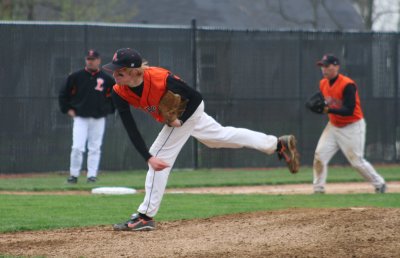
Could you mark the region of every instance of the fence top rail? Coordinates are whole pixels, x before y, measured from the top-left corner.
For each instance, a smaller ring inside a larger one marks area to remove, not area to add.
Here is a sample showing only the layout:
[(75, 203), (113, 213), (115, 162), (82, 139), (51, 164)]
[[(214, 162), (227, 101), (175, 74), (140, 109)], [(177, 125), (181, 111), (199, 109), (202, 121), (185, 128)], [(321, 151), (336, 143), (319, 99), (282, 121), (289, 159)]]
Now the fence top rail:
[(61, 26), (86, 26), (109, 27), (119, 27), (142, 28), (154, 28), (159, 29), (157, 28), (174, 29), (189, 29), (192, 27), (189, 25), (174, 25), (152, 24), (147, 24), (125, 23), (114, 23), (92, 22), (73, 22), (53, 21), (0, 21), (0, 25), (31, 25), (52, 26), (56, 25)]
[[(28, 25), (51, 26), (86, 26), (105, 27), (128, 28), (141, 28), (164, 29), (191, 29), (194, 27), (191, 25), (176, 25), (154, 24), (123, 23), (116, 23), (94, 22), (76, 22), (54, 21), (0, 21), (0, 25)], [(268, 32), (275, 33), (273, 32), (300, 33), (325, 33), (348, 34), (371, 34), (380, 35), (378, 34), (387, 35), (400, 35), (400, 32), (385, 32), (349, 30), (337, 30), (321, 29), (317, 30), (313, 29), (267, 29), (241, 29), (224, 27), (214, 26), (201, 26), (197, 25), (196, 28), (198, 30), (211, 31), (221, 31), (244, 32)]]

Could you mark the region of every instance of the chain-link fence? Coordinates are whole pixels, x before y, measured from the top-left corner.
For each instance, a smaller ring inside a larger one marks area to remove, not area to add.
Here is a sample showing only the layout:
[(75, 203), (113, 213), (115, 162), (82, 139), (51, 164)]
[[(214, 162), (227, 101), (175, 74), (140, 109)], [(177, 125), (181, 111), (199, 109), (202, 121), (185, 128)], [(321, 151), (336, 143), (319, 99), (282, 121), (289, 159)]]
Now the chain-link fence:
[[(151, 65), (164, 67), (171, 70), (201, 92), (205, 100), (206, 112), (223, 125), (242, 127), (277, 135), (292, 133), (298, 136), (303, 165), (311, 165), (316, 144), (327, 121), (327, 117), (309, 113), (304, 106), (305, 100), (318, 89), (321, 73), (315, 63), (324, 53), (331, 52), (339, 56), (342, 64), (341, 71), (357, 81), (367, 124), (366, 157), (370, 162), (393, 163), (399, 161), (399, 99), (398, 34), (374, 33), (289, 31), (240, 31), (211, 28), (179, 27), (163, 27), (98, 24), (0, 23), (0, 73), (2, 85), (0, 89), (0, 113), (1, 117), (0, 138), (0, 173), (68, 170), (70, 149), (72, 142), (72, 121), (59, 111), (57, 96), (59, 89), (70, 72), (83, 68), (85, 51), (90, 48), (96, 48), (102, 55), (103, 63), (109, 62), (116, 49), (124, 47), (136, 48)], [(210, 149), (190, 139), (178, 158), (175, 167), (266, 167), (282, 165), (274, 156), (267, 156), (253, 150), (239, 149)], [(141, 169), (147, 166), (130, 142), (117, 114), (108, 117), (103, 147), (101, 170)], [(162, 127), (144, 113), (132, 111), (149, 147)], [(338, 154), (331, 163), (341, 164), (346, 162), (342, 155)]]

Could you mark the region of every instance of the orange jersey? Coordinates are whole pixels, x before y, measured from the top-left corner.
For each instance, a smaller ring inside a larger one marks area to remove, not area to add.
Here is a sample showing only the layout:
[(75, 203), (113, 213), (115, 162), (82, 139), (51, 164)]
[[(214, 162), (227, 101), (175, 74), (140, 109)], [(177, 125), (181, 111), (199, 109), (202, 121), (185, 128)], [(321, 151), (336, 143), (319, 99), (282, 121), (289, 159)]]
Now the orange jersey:
[[(338, 77), (332, 86), (329, 85), (329, 80), (325, 78), (320, 81), (320, 90), (324, 97), (327, 102), (329, 108), (338, 109), (342, 107), (343, 103), (343, 92), (345, 88), (348, 84), (352, 84), (356, 85), (354, 81), (348, 77), (347, 77), (339, 73)], [(358, 121), (364, 117), (361, 107), (358, 91), (356, 91), (356, 98), (354, 111), (352, 116), (343, 116), (329, 113), (328, 115), (331, 123), (338, 127), (343, 127), (354, 122)]]
[(160, 122), (164, 122), (164, 120), (160, 114), (158, 108), (160, 100), (166, 91), (167, 87), (166, 84), (167, 78), (171, 73), (167, 70), (162, 68), (156, 67), (150, 67), (144, 70), (143, 81), (143, 92), (141, 97), (137, 96), (127, 85), (121, 85), (115, 84), (113, 88), (116, 93), (122, 98), (130, 104), (136, 108), (142, 109), (144, 111), (152, 115), (154, 119)]

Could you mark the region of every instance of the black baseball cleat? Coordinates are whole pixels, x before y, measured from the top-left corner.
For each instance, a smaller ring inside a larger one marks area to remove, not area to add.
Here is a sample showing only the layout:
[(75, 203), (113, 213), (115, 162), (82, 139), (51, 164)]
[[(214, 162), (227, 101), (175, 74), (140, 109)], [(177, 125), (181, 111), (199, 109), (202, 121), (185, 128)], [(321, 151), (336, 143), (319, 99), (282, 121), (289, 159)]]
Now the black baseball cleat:
[(88, 177), (87, 179), (87, 183), (95, 183), (97, 180), (97, 178), (95, 177)]
[(285, 135), (284, 136), (280, 136), (278, 139), (278, 146), (277, 153), (280, 160), (283, 159), (286, 161), (288, 167), (290, 172), (292, 173), (296, 173), (299, 171), (300, 163), (299, 156), (299, 152), (297, 151), (296, 144), (297, 141), (294, 135)]
[(78, 178), (74, 176), (70, 176), (69, 178), (68, 176), (67, 183), (72, 184), (76, 184), (78, 182)]
[(147, 219), (143, 218), (138, 214), (133, 214), (129, 220), (118, 224), (114, 224), (113, 227), (114, 231), (150, 231), (155, 229), (155, 222), (152, 218)]

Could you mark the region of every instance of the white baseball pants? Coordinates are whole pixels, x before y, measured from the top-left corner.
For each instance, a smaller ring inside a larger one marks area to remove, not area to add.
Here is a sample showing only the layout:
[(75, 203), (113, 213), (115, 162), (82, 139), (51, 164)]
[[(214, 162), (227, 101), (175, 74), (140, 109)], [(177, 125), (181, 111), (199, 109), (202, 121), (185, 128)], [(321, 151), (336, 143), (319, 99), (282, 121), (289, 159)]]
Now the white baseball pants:
[(315, 153), (313, 168), (314, 179), (313, 183), (314, 191), (320, 191), (324, 189), (326, 182), (328, 171), (328, 164), (331, 159), (338, 150), (341, 149), (347, 159), (350, 163), (367, 181), (371, 182), (374, 187), (379, 187), (385, 183), (384, 179), (379, 175), (368, 161), (364, 159), (364, 153), (366, 129), (366, 124), (364, 118), (358, 121), (343, 127), (338, 127), (334, 126), (330, 123), (327, 124), (319, 140)]
[(77, 116), (72, 119), (74, 120), (73, 127), (73, 141), (71, 154), (70, 161), (70, 175), (77, 177), (80, 175), (81, 167), (82, 169), (83, 154), (86, 150), (86, 143), (88, 149), (87, 166), (88, 172), (87, 177), (95, 177), (97, 176), (101, 153), (101, 148), (105, 127), (105, 118), (86, 118)]
[(146, 179), (145, 188), (146, 192), (144, 200), (137, 211), (150, 217), (154, 217), (158, 211), (167, 183), (169, 174), (180, 151), (191, 135), (207, 146), (213, 148), (251, 148), (268, 154), (272, 154), (276, 151), (278, 138), (274, 136), (241, 128), (227, 127), (223, 127), (211, 117), (204, 112), (204, 103), (202, 102), (193, 115), (184, 123), (182, 127), (176, 128), (164, 126), (150, 149), (151, 154), (167, 162), (171, 166), (163, 170), (156, 172), (149, 166)]

